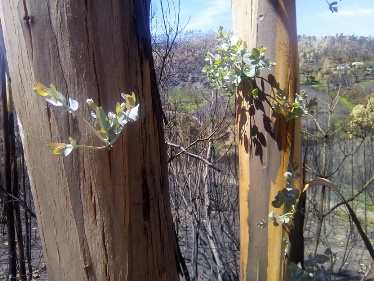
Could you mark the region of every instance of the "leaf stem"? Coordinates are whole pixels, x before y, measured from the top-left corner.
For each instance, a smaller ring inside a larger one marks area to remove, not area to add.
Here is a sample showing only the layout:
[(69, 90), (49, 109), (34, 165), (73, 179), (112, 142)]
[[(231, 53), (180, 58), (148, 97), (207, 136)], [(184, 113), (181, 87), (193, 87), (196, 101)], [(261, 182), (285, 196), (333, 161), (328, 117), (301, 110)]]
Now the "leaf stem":
[(83, 148), (94, 149), (98, 150), (100, 149), (104, 149), (108, 147), (106, 146), (102, 146), (96, 147), (98, 146), (83, 145), (75, 145), (75, 148)]
[(74, 114), (84, 122), (85, 122), (89, 129), (102, 141), (108, 145), (111, 143), (108, 143), (98, 131), (83, 117), (80, 113), (75, 111)]

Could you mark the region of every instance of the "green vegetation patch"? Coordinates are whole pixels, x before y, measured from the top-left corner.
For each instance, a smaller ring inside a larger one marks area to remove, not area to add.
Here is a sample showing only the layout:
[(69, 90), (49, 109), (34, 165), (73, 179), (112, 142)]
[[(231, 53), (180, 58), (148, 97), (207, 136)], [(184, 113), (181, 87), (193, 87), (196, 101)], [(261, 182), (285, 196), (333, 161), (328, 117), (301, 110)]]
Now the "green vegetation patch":
[(340, 101), (344, 106), (351, 111), (353, 110), (353, 109), (356, 105), (356, 104), (349, 100), (345, 97), (342, 97), (340, 100)]
[(367, 81), (362, 81), (358, 83), (351, 88), (346, 96), (349, 100), (354, 100), (357, 104), (365, 102), (365, 98), (369, 96), (373, 93), (374, 93), (374, 80), (365, 80)]
[(309, 84), (311, 88), (312, 87), (314, 89), (321, 91), (326, 91), (326, 85), (318, 83), (314, 83), (316, 84)]
[(176, 86), (169, 94), (167, 101), (170, 105), (172, 107), (179, 111), (183, 111), (186, 113), (193, 114), (198, 110), (208, 105), (208, 101), (204, 98), (202, 94), (197, 91), (192, 91), (189, 89), (177, 87)]
[[(360, 208), (364, 210), (365, 208), (365, 202), (360, 201), (356, 200), (355, 201), (358, 205)], [(366, 209), (369, 211), (374, 211), (374, 205), (368, 204), (366, 204)]]
[(374, 87), (374, 80), (365, 80), (367, 81), (362, 81), (357, 84), (357, 86), (364, 88), (370, 87), (370, 88)]

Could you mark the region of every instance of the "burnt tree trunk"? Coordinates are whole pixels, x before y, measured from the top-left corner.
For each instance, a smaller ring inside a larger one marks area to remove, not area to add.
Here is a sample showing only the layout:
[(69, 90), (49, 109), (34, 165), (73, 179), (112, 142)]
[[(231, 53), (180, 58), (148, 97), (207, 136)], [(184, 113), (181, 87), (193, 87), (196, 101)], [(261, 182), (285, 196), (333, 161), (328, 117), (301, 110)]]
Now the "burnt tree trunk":
[[(257, 83), (260, 91), (258, 101), (252, 100), (247, 93), (249, 85), (244, 85), (238, 90), (237, 99), (237, 121), (239, 144), (240, 228), (240, 280), (284, 280), (288, 278), (285, 271), (288, 263), (288, 257), (295, 262), (303, 261), (302, 229), (298, 226), (298, 220), (295, 221), (295, 226), (290, 237), (290, 243), (285, 244), (282, 239), (289, 236), (281, 226), (275, 228), (271, 223), (266, 229), (260, 229), (256, 226), (262, 219), (268, 220), (269, 212), (282, 213), (282, 209), (274, 209), (271, 204), (279, 190), (285, 187), (284, 173), (288, 170), (289, 163), (297, 162), (301, 165), (301, 141), (300, 120), (292, 120), (287, 122), (281, 114), (275, 114), (265, 100), (266, 95), (274, 96), (278, 89), (285, 89), (291, 101), (299, 89), (295, 0), (233, 0), (233, 28), (235, 33), (248, 43), (249, 49), (264, 45), (267, 49), (266, 55), (277, 64), (271, 71), (261, 73), (266, 80), (259, 79)], [(302, 190), (301, 179), (295, 184)], [(288, 256), (284, 254), (288, 246)]]
[(8, 268), (9, 280), (16, 280), (17, 272), (17, 263), (16, 240), (14, 210), (14, 201), (12, 195), (12, 183), (11, 142), (11, 127), (10, 123), (12, 118), (9, 113), (8, 101), (6, 87), (6, 64), (5, 51), (3, 48), (3, 39), (1, 35), (0, 42), (0, 85), (1, 97), (2, 125), (3, 147), (3, 152), (4, 164), (2, 174), (3, 176), (2, 181), (3, 187), (6, 193), (4, 197), (7, 228), (8, 256)]
[[(10, 81), (9, 77), (7, 77), (6, 82), (8, 113), (8, 121), (10, 157), (11, 166), (12, 186), (12, 190), (11, 188), (13, 198), (19, 198), (20, 195), (19, 190), (19, 181), (17, 159), (16, 142), (15, 119), (15, 113), (13, 109), (13, 105)], [(13, 200), (13, 209), (14, 222), (16, 241), (17, 257), (17, 261), (19, 273), (19, 280), (26, 280), (27, 275), (26, 274), (24, 247), (22, 231), (22, 224), (21, 217), (19, 200)]]
[[(27, 166), (30, 177), (49, 279), (56, 280), (178, 280), (178, 264), (175, 253), (176, 242), (173, 231), (168, 189), (166, 151), (158, 92), (154, 73), (150, 42), (149, 20), (149, 1), (125, 0), (91, 1), (76, 0), (58, 1), (25, 0), (21, 1), (6, 0), (0, 2), (0, 11), (16, 109), (22, 134)], [(108, 110), (114, 111), (115, 103), (120, 100), (120, 92), (135, 92), (140, 106), (140, 119), (126, 127), (122, 135), (111, 150), (77, 150), (65, 158), (55, 157), (46, 146), (49, 142), (65, 142), (72, 132), (78, 132), (80, 144), (98, 145), (95, 138), (84, 125), (57, 108), (48, 105), (32, 91), (32, 86), (36, 81), (48, 85), (53, 82), (59, 91), (78, 101), (83, 115), (89, 116), (89, 111), (85, 105), (86, 98), (91, 98)]]

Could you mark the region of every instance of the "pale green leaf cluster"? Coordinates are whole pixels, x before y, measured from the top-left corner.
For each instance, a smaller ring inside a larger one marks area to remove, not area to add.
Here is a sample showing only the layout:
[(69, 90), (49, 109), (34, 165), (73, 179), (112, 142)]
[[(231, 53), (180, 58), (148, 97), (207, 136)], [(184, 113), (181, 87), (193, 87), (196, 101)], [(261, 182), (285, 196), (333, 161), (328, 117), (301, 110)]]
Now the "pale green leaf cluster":
[[(260, 71), (265, 68), (269, 69), (276, 64), (265, 57), (266, 48), (261, 46), (248, 51), (247, 43), (242, 41), (238, 36), (231, 34), (220, 29), (218, 33), (217, 39), (219, 43), (215, 53), (208, 53), (205, 60), (209, 63), (203, 69), (210, 81), (214, 89), (223, 89), (230, 96), (234, 95), (238, 86), (245, 81), (249, 82), (250, 88), (247, 94), (251, 96), (255, 99), (258, 99), (258, 89), (255, 78), (260, 77)], [(305, 92), (295, 95), (295, 101), (289, 100), (284, 89), (276, 94), (274, 105), (272, 107), (275, 111), (284, 115), (287, 120), (303, 116), (312, 112), (317, 102), (315, 98), (305, 103), (307, 96)]]
[(73, 149), (77, 147), (77, 136), (75, 135), (71, 136), (69, 138), (70, 143), (69, 144), (63, 143), (51, 143), (48, 145), (46, 146), (53, 150), (53, 153), (58, 156), (66, 156), (70, 154)]
[(70, 143), (52, 143), (47, 146), (52, 149), (54, 154), (60, 156), (68, 156), (74, 148), (86, 148), (99, 149), (106, 148), (110, 149), (121, 133), (124, 126), (129, 122), (133, 122), (138, 119), (139, 105), (136, 105), (136, 98), (134, 92), (130, 95), (121, 93), (121, 95), (126, 102), (120, 103), (117, 102), (115, 112), (108, 112), (108, 115), (101, 106), (97, 106), (92, 99), (87, 99), (87, 103), (92, 110), (91, 114), (96, 122), (92, 124), (77, 112), (78, 106), (78, 101), (69, 98), (68, 101), (63, 94), (57, 91), (53, 84), (48, 88), (42, 84), (36, 83), (33, 88), (36, 93), (41, 96), (52, 105), (61, 107), (68, 112), (82, 120), (85, 124), (105, 145), (100, 147), (85, 145), (78, 145), (77, 142), (78, 136), (74, 135), (70, 136), (69, 139)]
[(39, 95), (45, 98), (46, 101), (55, 106), (61, 107), (65, 110), (71, 113), (74, 113), (78, 108), (78, 102), (75, 100), (69, 98), (67, 102), (66, 98), (59, 92), (58, 92), (53, 84), (50, 85), (50, 88), (48, 88), (42, 84), (38, 83), (35, 83), (33, 87), (34, 91)]
[(276, 96), (278, 100), (273, 106), (273, 108), (275, 111), (284, 115), (287, 121), (296, 118), (304, 116), (308, 114), (314, 114), (314, 109), (317, 104), (317, 100), (315, 97), (307, 102), (305, 102), (307, 98), (307, 94), (304, 92), (295, 95), (295, 99), (292, 103), (286, 95), (285, 90), (281, 90), (277, 92)]
[(345, 128), (351, 136), (365, 138), (365, 137), (374, 133), (374, 97), (372, 96), (367, 99), (366, 105), (360, 104), (355, 106), (352, 111), (350, 115), (350, 124)]
[[(279, 223), (284, 224), (288, 224), (292, 220), (294, 215), (296, 212), (296, 206), (300, 195), (299, 191), (295, 186), (293, 181), (301, 176), (295, 172), (299, 167), (298, 163), (294, 163), (291, 165), (289, 165), (289, 171), (285, 172), (284, 176), (286, 180), (285, 181), (285, 186), (283, 189), (279, 190), (275, 198), (272, 202), (272, 206), (275, 208), (279, 208), (283, 207), (283, 213), (276, 216), (273, 211), (269, 213), (269, 221), (271, 221), (274, 226), (278, 226)], [(262, 221), (256, 225), (260, 228), (264, 228), (267, 226), (268, 222), (264, 220), (260, 220)]]
[[(251, 80), (260, 76), (260, 70), (264, 68), (269, 68), (275, 64), (265, 57), (266, 47), (261, 47), (253, 48), (249, 53), (247, 49), (247, 43), (242, 41), (239, 37), (226, 32), (221, 29), (218, 33), (218, 39), (219, 45), (216, 50), (216, 53), (208, 53), (205, 60), (209, 63), (203, 68), (211, 82), (214, 89), (224, 89), (227, 93), (230, 96), (234, 95), (238, 86), (245, 80)], [(258, 92), (255, 91), (248, 94), (255, 94)]]
[(108, 112), (108, 115), (101, 106), (97, 106), (92, 99), (87, 99), (87, 103), (92, 110), (91, 114), (101, 129), (96, 132), (100, 132), (102, 139), (107, 145), (109, 148), (115, 142), (121, 132), (123, 128), (126, 123), (135, 121), (138, 119), (138, 115), (139, 105), (135, 105), (136, 99), (134, 92), (132, 95), (126, 95), (122, 93), (121, 95), (125, 100), (127, 102), (119, 103), (117, 101), (115, 112)]

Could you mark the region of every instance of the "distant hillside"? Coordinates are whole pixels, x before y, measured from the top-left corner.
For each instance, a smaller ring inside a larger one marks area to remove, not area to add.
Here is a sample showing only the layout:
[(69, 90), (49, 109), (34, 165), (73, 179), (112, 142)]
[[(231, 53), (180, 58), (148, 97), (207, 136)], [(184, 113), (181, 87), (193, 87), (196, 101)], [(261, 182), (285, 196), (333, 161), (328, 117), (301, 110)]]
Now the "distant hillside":
[(311, 36), (299, 36), (300, 79), (302, 84), (309, 84), (324, 90), (335, 91), (340, 87), (343, 90), (349, 91), (345, 97), (354, 103), (362, 103), (368, 95), (374, 92), (374, 83), (370, 81), (374, 80), (374, 38), (369, 37), (345, 36), (341, 34), (336, 36), (327, 36), (322, 38), (318, 38)]
[[(175, 87), (182, 88), (192, 84), (194, 87), (201, 88), (209, 88), (210, 84), (202, 70), (205, 64), (205, 58), (208, 52), (212, 52), (215, 48), (217, 43), (216, 40), (216, 35), (212, 33), (205, 34), (201, 33), (190, 33), (184, 36), (183, 36), (176, 41), (166, 63), (168, 65), (163, 69), (166, 69), (163, 78), (168, 81), (161, 81), (167, 84), (165, 88), (169, 89)], [(154, 46), (154, 54), (157, 74), (160, 76), (161, 66), (165, 52), (166, 51), (162, 49), (167, 45), (161, 43)]]
[[(335, 91), (341, 86), (342, 90), (348, 90), (346, 97), (352, 104), (362, 103), (368, 95), (374, 92), (374, 57), (374, 38), (368, 37), (346, 36), (341, 34), (336, 36), (327, 36), (322, 38), (318, 38), (311, 36), (298, 36), (299, 50), (301, 83), (325, 91)], [(208, 52), (213, 52), (216, 45), (216, 38), (214, 33), (205, 34), (199, 33), (191, 33), (186, 36), (179, 39), (175, 44), (174, 48), (170, 54), (171, 58), (167, 63), (167, 74), (162, 78), (168, 80), (163, 84), (167, 85), (164, 90), (176, 87), (182, 88), (187, 87), (198, 88), (208, 90), (210, 85), (202, 69), (205, 64), (205, 57)], [(156, 56), (156, 69), (160, 72), (160, 65), (162, 60), (160, 56)], [(162, 43), (157, 46), (158, 54), (162, 53)]]

